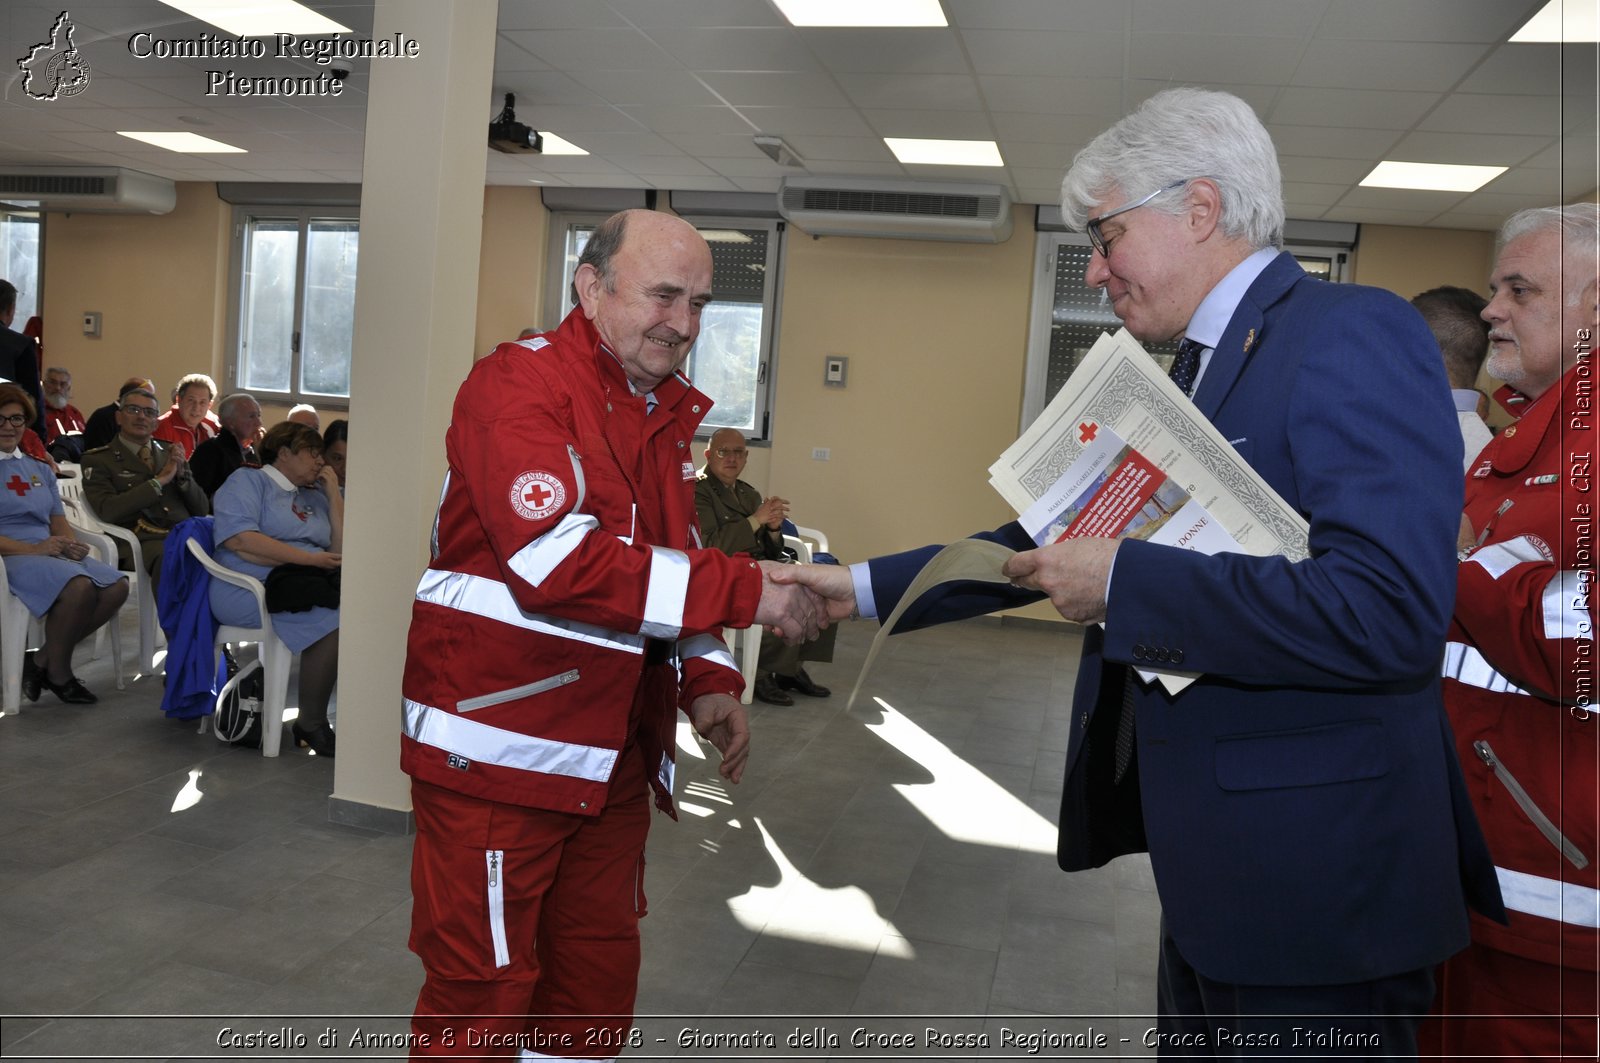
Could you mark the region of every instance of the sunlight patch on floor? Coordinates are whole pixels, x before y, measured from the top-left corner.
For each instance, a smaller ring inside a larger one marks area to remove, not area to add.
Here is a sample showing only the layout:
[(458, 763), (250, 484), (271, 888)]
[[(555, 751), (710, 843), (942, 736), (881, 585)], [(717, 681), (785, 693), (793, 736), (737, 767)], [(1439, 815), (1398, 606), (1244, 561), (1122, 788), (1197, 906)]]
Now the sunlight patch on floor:
[(869, 730), (926, 769), (933, 777), (931, 784), (894, 784), (894, 788), (946, 836), (956, 841), (1054, 854), (1057, 844), (1057, 832), (1054, 825), (879, 697), (874, 699), (885, 714), (882, 722), (866, 724)]

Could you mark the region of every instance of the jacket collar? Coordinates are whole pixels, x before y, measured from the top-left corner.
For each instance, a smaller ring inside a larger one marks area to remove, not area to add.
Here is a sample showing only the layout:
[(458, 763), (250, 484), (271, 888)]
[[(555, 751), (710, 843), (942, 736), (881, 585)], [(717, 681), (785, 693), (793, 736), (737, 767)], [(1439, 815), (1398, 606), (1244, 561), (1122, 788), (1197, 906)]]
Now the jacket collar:
[(1281, 252), (1265, 268), (1245, 292), (1215, 347), (1194, 399), (1199, 410), (1209, 418), (1214, 416), (1261, 342), (1265, 312), (1288, 294), (1295, 285), (1307, 276), (1291, 253)]
[(1485, 447), (1474, 469), (1475, 474), (1487, 461), (1497, 473), (1511, 473), (1523, 468), (1533, 459), (1541, 444), (1549, 434), (1553, 422), (1561, 409), (1572, 404), (1563, 402), (1563, 397), (1573, 390), (1577, 381), (1577, 368), (1576, 364), (1536, 399), (1526, 400), (1518, 420), (1500, 430), (1499, 434)]
[[(610, 388), (614, 394), (627, 396), (643, 404), (643, 396), (636, 397), (619, 360), (604, 344), (592, 322), (579, 306), (573, 309), (556, 331), (579, 349), (590, 353), (595, 371), (602, 386)], [(680, 370), (654, 388), (655, 401), (664, 409), (670, 411), (691, 431), (697, 428), (714, 404), (709, 398), (697, 390)]]

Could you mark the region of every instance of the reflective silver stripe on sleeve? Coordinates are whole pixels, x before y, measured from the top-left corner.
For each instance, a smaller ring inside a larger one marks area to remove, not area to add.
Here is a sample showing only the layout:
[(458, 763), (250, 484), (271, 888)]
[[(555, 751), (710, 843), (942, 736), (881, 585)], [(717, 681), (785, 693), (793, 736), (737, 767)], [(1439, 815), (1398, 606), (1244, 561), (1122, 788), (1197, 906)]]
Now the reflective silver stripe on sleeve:
[(616, 750), (533, 737), (474, 721), (404, 698), (404, 733), (418, 743), (456, 754), (476, 763), (569, 777), (602, 783), (610, 779), (618, 757)]
[(441, 490), (439, 502), (432, 525), (430, 536), (430, 556), (436, 559), (439, 553), (438, 535), (443, 503), (449, 488), (450, 480), (450, 471), (447, 467)]
[(670, 795), (673, 791), (675, 776), (675, 764), (670, 754), (664, 753), (662, 757), (657, 776), (664, 792)]
[(694, 548), (699, 549), (705, 548), (701, 536), (698, 527), (691, 525), (689, 530)]
[(1447, 642), (1441, 674), (1445, 678), (1452, 678), (1464, 684), (1495, 692), (1528, 695), (1527, 691), (1517, 686), (1493, 668), (1476, 648), (1457, 642)]
[(586, 496), (586, 483), (583, 471), (581, 457), (573, 445), (568, 443), (567, 448), (574, 476), (576, 491), (576, 500), (572, 508), (576, 511), (582, 511)]
[(531, 585), (538, 587), (555, 568), (578, 548), (589, 531), (598, 527), (598, 519), (587, 514), (568, 512), (554, 528), (528, 544), (511, 557), (508, 563), (512, 570)]
[(1551, 579), (1542, 596), (1542, 610), (1545, 638), (1553, 640), (1594, 637), (1593, 625), (1589, 610), (1589, 581), (1577, 570), (1563, 570)]
[(484, 577), (443, 570), (428, 569), (423, 575), (416, 594), (418, 600), (472, 614), (542, 634), (584, 642), (614, 650), (636, 654), (643, 653), (645, 637), (561, 618), (525, 612), (518, 605), (509, 588), (504, 583)]
[(1505, 906), (1510, 909), (1567, 924), (1592, 928), (1600, 926), (1600, 890), (1572, 883), (1542, 877), (1495, 866)]
[(678, 655), (680, 659), (702, 658), (736, 671), (738, 667), (731, 653), (720, 639), (708, 634), (700, 634), (678, 642)]
[(688, 556), (682, 551), (653, 546), (641, 634), (650, 637), (668, 640), (675, 640), (681, 632), (691, 566)]
[(1470, 556), (1466, 563), (1480, 564), (1496, 581), (1517, 564), (1545, 561), (1546, 557), (1526, 535), (1511, 540), (1482, 547)]
[(551, 346), (550, 342), (541, 336), (537, 336), (522, 340), (512, 341), (519, 345), (523, 346), (531, 351), (536, 351), (545, 347)]

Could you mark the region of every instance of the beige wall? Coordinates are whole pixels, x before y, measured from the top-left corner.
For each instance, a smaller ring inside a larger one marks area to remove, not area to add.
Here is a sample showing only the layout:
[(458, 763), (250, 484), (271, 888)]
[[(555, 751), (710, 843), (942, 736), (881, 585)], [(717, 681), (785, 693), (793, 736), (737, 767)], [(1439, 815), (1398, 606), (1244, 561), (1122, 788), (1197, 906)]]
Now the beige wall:
[[(218, 198), (211, 183), (179, 183), (175, 211), (166, 215), (51, 214), (46, 219), (43, 252), (46, 364), (62, 365), (74, 373), (74, 403), (86, 413), (115, 399), (119, 385), (131, 375), (151, 376), (163, 401), (181, 375), (198, 371), (220, 378), (221, 352), (227, 333), (228, 228), (231, 208)], [(78, 320), (86, 310), (102, 313), (101, 338), (83, 337)]]
[[(809, 236), (791, 227), (784, 261), (773, 445), (753, 451), (747, 478), (790, 499), (798, 522), (827, 530), (839, 555), (851, 560), (958, 536), (1011, 516), (987, 483), (987, 466), (1016, 435), (1024, 376), (1034, 243), (1031, 208), (1018, 207), (1013, 236), (999, 245)], [(167, 216), (51, 215), (46, 225), (45, 298), (49, 360), (74, 370), (77, 402), (86, 411), (109, 400), (130, 372), (148, 372), (164, 390), (185, 372), (203, 370), (222, 380), (226, 328), (231, 210), (207, 184), (179, 184), (178, 208)], [(548, 220), (536, 187), (485, 189), (474, 351), (480, 355), (528, 324), (549, 325), (542, 308)], [(1363, 225), (1354, 278), (1408, 296), (1438, 284), (1457, 284), (1483, 292), (1494, 249), (1491, 233)], [(822, 386), (823, 358), (831, 353), (850, 357), (849, 382), (844, 390)], [(76, 336), (76, 318), (85, 309), (103, 312), (103, 339)], [(827, 463), (810, 458), (816, 446), (831, 450)], [(268, 407), (269, 421), (284, 409)]]

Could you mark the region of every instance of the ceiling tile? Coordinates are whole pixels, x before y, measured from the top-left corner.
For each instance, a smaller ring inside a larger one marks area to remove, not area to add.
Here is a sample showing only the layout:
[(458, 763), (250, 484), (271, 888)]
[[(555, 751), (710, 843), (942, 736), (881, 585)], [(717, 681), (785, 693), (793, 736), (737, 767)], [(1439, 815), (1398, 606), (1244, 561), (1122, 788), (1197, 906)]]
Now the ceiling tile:
[(1326, 18), (1327, 4), (1320, 0), (1134, 0), (1131, 26), (1135, 33), (1162, 33), (1179, 25), (1192, 32), (1248, 37), (1302, 38), (1310, 36)]
[(1373, 168), (1370, 161), (1314, 156), (1296, 156), (1284, 154), (1280, 151), (1279, 162), (1283, 180), (1313, 183), (1337, 183), (1352, 184), (1364, 178)]
[(829, 69), (840, 72), (895, 73), (967, 73), (970, 69), (953, 30), (937, 28), (871, 29), (807, 28), (796, 31), (821, 62)]
[(1546, 99), (1526, 96), (1504, 97), (1480, 94), (1454, 93), (1444, 98), (1434, 110), (1415, 127), (1420, 130), (1495, 135), (1512, 133), (1560, 135), (1562, 122), (1561, 107)]
[[(649, 155), (682, 156), (682, 152), (662, 137), (650, 132), (593, 132), (583, 134), (580, 146), (597, 156), (608, 157), (626, 155)], [(553, 155), (543, 157), (551, 159), (573, 157)]]
[(800, 136), (787, 140), (806, 163), (840, 161), (890, 163), (900, 165), (880, 137), (846, 137)]
[(1009, 113), (996, 113), (992, 116), (996, 134), (1002, 141), (1049, 142), (1059, 143), (1071, 149), (1072, 154), (1112, 123), (1102, 118), (1073, 115), (1029, 115)]
[(583, 106), (603, 105), (608, 101), (587, 85), (581, 84), (566, 73), (552, 70), (522, 71), (509, 74), (497, 74), (493, 89), (493, 100), (500, 104), (503, 92), (513, 92), (517, 97), (518, 118), (527, 122), (522, 110), (555, 106)]
[(1317, 26), (1318, 37), (1366, 41), (1455, 42), (1490, 44), (1505, 40), (1544, 4), (1546, 0), (1452, 0), (1448, 3), (1397, 3), (1392, 0), (1339, 0), (1328, 5)]
[(978, 77), (979, 89), (990, 110), (1016, 113), (1093, 115), (1103, 118), (1108, 125), (1123, 113), (1123, 88), (1120, 78), (1094, 78), (1031, 76), (999, 76), (987, 75)]
[(678, 61), (638, 30), (626, 28), (522, 31), (505, 31), (502, 35), (556, 69), (573, 71), (601, 69), (644, 70), (667, 70), (679, 68)]
[(1488, 136), (1470, 133), (1414, 132), (1402, 137), (1386, 157), (1398, 161), (1479, 165), (1517, 165), (1552, 144), (1552, 137), (1502, 135)]
[(875, 74), (839, 74), (838, 79), (848, 97), (847, 102), (864, 109), (908, 109), (978, 111), (984, 108), (975, 79), (966, 75), (941, 74), (897, 75)]
[(951, 23), (963, 29), (994, 29), (1032, 32), (1057, 31), (1097, 34), (1121, 34), (1129, 18), (1130, 0), (1007, 0), (1003, 4), (991, 0), (941, 0)]
[(1298, 204), (1312, 204), (1320, 207), (1334, 204), (1342, 197), (1349, 186), (1341, 184), (1327, 184), (1307, 182), (1296, 182), (1284, 181), (1283, 192), (1286, 201)]
[(663, 134), (664, 138), (689, 156), (703, 160), (718, 159), (759, 159), (771, 161), (757, 149), (750, 134), (737, 135), (684, 133), (680, 134)]
[(1368, 207), (1359, 209), (1341, 206), (1328, 208), (1321, 216), (1321, 220), (1409, 226), (1425, 226), (1437, 217), (1437, 212), (1424, 211), (1390, 210)]
[(1440, 191), (1358, 187), (1348, 190), (1338, 203), (1340, 207), (1398, 210), (1436, 213), (1449, 209), (1462, 202), (1465, 197), (1463, 193)]
[(767, 0), (671, 0), (670, 4), (655, 0), (605, 0), (608, 6), (634, 25), (646, 28), (677, 26), (687, 22), (715, 26), (750, 27), (787, 26), (787, 22)]
[(1001, 154), (1008, 166), (1014, 169), (1028, 168), (1053, 172), (1058, 183), (1071, 161), (1073, 153), (1067, 150), (1060, 143), (1032, 143), (1009, 140), (1001, 140)]
[(1383, 41), (1365, 41), (1358, 48), (1339, 41), (1315, 40), (1309, 44), (1287, 84), (1299, 86), (1336, 88), (1358, 86), (1368, 89), (1441, 92), (1453, 88), (1484, 54), (1485, 49), (1480, 45)]
[(1279, 126), (1274, 124), (1267, 126), (1279, 153), (1370, 160), (1374, 162), (1386, 157), (1386, 153), (1402, 134), (1394, 130), (1380, 129), (1376, 130), (1305, 126)]
[(624, 107), (618, 109), (643, 128), (648, 128), (664, 135), (695, 134), (710, 136), (719, 135), (742, 135), (746, 140), (756, 132), (737, 110), (726, 106), (719, 105), (702, 107)]
[(1268, 37), (1230, 37), (1188, 33), (1147, 33), (1134, 38), (1129, 48), (1129, 75), (1134, 78), (1159, 80), (1174, 84), (1202, 83), (1226, 70), (1229, 82), (1244, 84), (1281, 84), (1294, 73), (1298, 49), (1283, 47), (1281, 41)]
[(883, 137), (931, 139), (994, 140), (996, 133), (987, 115), (979, 111), (947, 111), (871, 109), (863, 111), (874, 133)]
[(497, 75), (513, 72), (548, 70), (550, 65), (518, 45), (509, 38), (501, 34), (497, 39), (494, 63), (494, 69)]
[(739, 111), (761, 131), (789, 138), (809, 134), (832, 136), (874, 136), (873, 130), (856, 110), (849, 108), (745, 107)]
[(681, 106), (712, 105), (720, 102), (699, 78), (685, 70), (609, 70), (574, 70), (570, 76), (581, 85), (586, 87), (602, 100), (617, 105), (658, 105)]
[(832, 75), (820, 72), (784, 71), (705, 71), (697, 76), (720, 98), (735, 107), (752, 106), (847, 107), (852, 103)]
[(785, 25), (781, 28), (664, 28), (651, 30), (649, 35), (660, 47), (690, 68), (700, 70), (801, 71), (819, 71), (823, 68), (797, 31)]
[(529, 113), (528, 118), (538, 118), (536, 128), (555, 132), (568, 139), (572, 139), (570, 135), (585, 135), (597, 132), (641, 132), (645, 129), (636, 118), (619, 108), (607, 105), (583, 106), (559, 106), (541, 106)]
[(1410, 129), (1442, 98), (1438, 93), (1401, 92), (1354, 89), (1315, 89), (1290, 87), (1282, 90), (1272, 108), (1269, 120), (1278, 125), (1327, 126), (1377, 129)]
[(529, 30), (544, 31), (562, 29), (586, 29), (596, 27), (624, 27), (624, 20), (607, 9), (606, 4), (598, 4), (588, 0), (498, 0), (497, 25), (500, 30)]
[(779, 188), (779, 178), (735, 178), (734, 182), (740, 190), (748, 192), (769, 193), (776, 193)]
[(1076, 77), (1117, 77), (1123, 73), (1124, 39), (1122, 35), (1084, 32), (972, 30), (962, 34), (974, 70), (979, 74), (1016, 76), (1021, 75), (1058, 76), (1069, 73)]

